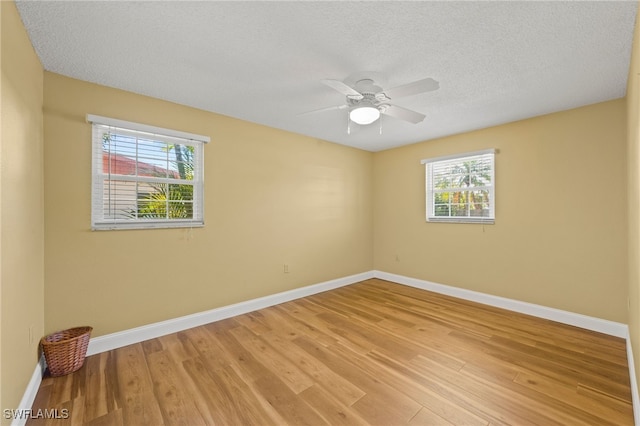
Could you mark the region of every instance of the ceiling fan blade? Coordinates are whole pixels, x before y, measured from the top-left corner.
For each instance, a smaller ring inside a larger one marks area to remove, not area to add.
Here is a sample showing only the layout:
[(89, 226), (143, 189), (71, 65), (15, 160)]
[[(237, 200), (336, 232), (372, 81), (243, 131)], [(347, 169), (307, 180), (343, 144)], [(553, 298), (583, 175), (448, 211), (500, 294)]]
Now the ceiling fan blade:
[(345, 95), (352, 99), (358, 100), (363, 98), (363, 95), (351, 87), (340, 81), (336, 80), (329, 79), (320, 80), (322, 83)]
[(409, 96), (417, 94), (437, 90), (439, 87), (439, 83), (435, 80), (431, 78), (425, 78), (411, 83), (386, 90), (383, 91), (383, 94), (389, 99), (396, 99), (402, 97)]
[(319, 109), (305, 112), (297, 114), (299, 116), (303, 116), (322, 112), (334, 110), (346, 109), (348, 105), (340, 105), (338, 106), (332, 106)]
[(423, 121), (426, 116), (422, 114), (415, 111), (394, 105), (390, 105), (381, 111), (383, 114), (400, 119), (416, 124)]

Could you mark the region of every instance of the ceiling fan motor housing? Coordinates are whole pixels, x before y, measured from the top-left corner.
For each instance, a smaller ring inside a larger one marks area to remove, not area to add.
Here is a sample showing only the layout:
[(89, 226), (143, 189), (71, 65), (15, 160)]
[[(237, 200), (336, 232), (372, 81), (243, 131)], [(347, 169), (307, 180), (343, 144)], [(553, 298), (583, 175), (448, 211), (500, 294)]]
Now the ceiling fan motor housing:
[(351, 98), (347, 96), (347, 102), (350, 107), (355, 107), (372, 106), (377, 108), (379, 106), (380, 102), (376, 99), (375, 94), (371, 93), (361, 93), (362, 97), (363, 98), (359, 99)]

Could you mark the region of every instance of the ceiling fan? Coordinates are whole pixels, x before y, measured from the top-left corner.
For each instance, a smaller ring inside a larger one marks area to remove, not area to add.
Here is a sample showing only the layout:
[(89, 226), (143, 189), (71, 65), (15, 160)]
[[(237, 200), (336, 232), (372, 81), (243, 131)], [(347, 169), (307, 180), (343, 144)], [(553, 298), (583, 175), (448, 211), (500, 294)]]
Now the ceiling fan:
[(439, 84), (435, 79), (427, 78), (386, 90), (376, 85), (375, 81), (370, 78), (362, 78), (355, 82), (354, 88), (339, 80), (327, 79), (321, 81), (321, 82), (346, 96), (346, 104), (342, 105), (329, 107), (307, 113), (313, 113), (337, 109), (349, 109), (349, 120), (361, 125), (368, 125), (379, 119), (381, 114), (404, 120), (416, 124), (422, 121), (426, 116), (418, 112), (389, 103), (395, 99), (436, 90), (439, 88)]

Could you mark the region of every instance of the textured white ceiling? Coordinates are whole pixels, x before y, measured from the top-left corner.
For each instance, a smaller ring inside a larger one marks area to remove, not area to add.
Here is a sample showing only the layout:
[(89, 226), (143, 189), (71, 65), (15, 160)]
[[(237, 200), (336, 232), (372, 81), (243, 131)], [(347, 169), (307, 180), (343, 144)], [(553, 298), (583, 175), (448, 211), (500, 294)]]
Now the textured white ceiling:
[[(139, 2), (113, 1), (17, 1), (19, 11), (44, 69), (71, 77), (163, 99), (371, 151), (380, 150), (621, 97), (625, 95), (637, 1), (603, 2), (492, 2), (358, 2), (344, 1), (322, 2), (199, 2), (177, 1)], [(381, 136), (377, 124), (355, 128), (348, 135), (345, 109), (306, 115), (300, 113), (345, 103), (344, 96), (319, 82), (323, 79), (352, 80), (369, 72), (383, 88), (396, 87), (428, 76), (440, 82), (439, 90), (396, 100), (396, 104), (426, 114), (426, 120), (416, 125), (385, 116)]]

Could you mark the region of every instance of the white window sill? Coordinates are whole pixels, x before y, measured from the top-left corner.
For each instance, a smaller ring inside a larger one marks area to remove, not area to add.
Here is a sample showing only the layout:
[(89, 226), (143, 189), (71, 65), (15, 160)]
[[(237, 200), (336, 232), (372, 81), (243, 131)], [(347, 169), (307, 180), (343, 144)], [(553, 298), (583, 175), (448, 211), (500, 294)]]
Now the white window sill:
[(92, 231), (110, 231), (125, 230), (148, 229), (162, 229), (185, 228), (195, 228), (204, 227), (204, 222), (196, 222), (178, 221), (180, 222), (166, 223), (153, 222), (151, 223), (124, 223), (94, 224), (91, 228)]
[(426, 222), (440, 223), (460, 223), (483, 224), (487, 224), (492, 225), (496, 222), (494, 218), (476, 218), (462, 217), (458, 218), (444, 217), (428, 217)]

